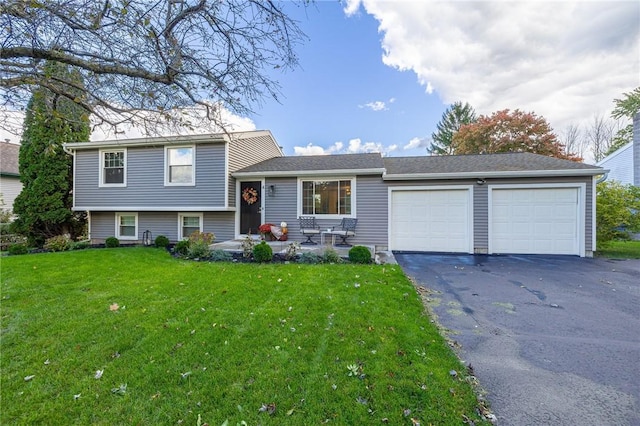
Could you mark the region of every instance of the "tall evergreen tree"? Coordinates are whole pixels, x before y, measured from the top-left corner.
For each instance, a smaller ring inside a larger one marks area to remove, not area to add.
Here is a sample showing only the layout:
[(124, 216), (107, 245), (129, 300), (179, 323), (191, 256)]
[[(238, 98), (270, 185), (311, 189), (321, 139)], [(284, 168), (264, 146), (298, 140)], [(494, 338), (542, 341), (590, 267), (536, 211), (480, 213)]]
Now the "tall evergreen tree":
[[(41, 246), (46, 238), (67, 233), (74, 237), (79, 233), (85, 219), (84, 214), (77, 214), (71, 211), (73, 177), (71, 156), (64, 152), (62, 144), (69, 142), (88, 141), (91, 134), (88, 113), (67, 96), (55, 93), (43, 88), (36, 88), (29, 102), (25, 118), (19, 156), (19, 168), (23, 189), (14, 202), (14, 212), (17, 216), (15, 224), (17, 230), (28, 238), (30, 244)], [(57, 63), (48, 63), (45, 67), (51, 79), (72, 82), (79, 87), (83, 86), (80, 74), (64, 65)], [(81, 90), (76, 89), (77, 96), (82, 96)], [(67, 89), (72, 93), (73, 87)]]
[(437, 126), (437, 131), (432, 134), (432, 142), (428, 150), (431, 154), (440, 155), (451, 155), (455, 153), (454, 147), (452, 145), (453, 136), (459, 130), (462, 125), (474, 123), (477, 119), (475, 111), (470, 104), (458, 101), (448, 107), (443, 114), (441, 119)]

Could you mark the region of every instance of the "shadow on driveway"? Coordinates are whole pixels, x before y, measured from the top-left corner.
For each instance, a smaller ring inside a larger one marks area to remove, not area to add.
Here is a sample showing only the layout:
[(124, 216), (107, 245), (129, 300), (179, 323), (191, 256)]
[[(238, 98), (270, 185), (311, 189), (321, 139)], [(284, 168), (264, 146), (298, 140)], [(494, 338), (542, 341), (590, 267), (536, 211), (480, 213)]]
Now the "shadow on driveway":
[(430, 290), (429, 304), (450, 337), (461, 345), (459, 355), (465, 363), (471, 364), (501, 425), (640, 425), (640, 260), (589, 259), (565, 256), (488, 256), (394, 253), (397, 261), (407, 275), (413, 278), (417, 285)]

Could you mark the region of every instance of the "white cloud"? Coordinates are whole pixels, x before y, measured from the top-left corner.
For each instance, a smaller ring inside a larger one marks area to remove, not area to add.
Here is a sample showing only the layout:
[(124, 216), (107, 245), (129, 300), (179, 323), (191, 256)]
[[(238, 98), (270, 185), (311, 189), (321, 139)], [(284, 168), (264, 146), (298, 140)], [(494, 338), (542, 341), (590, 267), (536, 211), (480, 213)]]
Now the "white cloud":
[(387, 104), (391, 104), (395, 102), (395, 98), (390, 98), (387, 102), (383, 101), (376, 101), (365, 103), (367, 104), (358, 105), (359, 108), (366, 108), (370, 109), (374, 111), (381, 111), (386, 110), (388, 109)]
[[(122, 139), (141, 138), (149, 136), (218, 133), (221, 129), (212, 125), (208, 126), (198, 122), (198, 125), (190, 129), (185, 127), (179, 129), (168, 126), (164, 129), (155, 128), (152, 135), (146, 132), (143, 127), (138, 126), (127, 123), (118, 126), (117, 131), (107, 125), (97, 125), (92, 128), (90, 139), (96, 141), (115, 139)], [(15, 143), (19, 143), (22, 131), (22, 126), (24, 119), (24, 112), (20, 111), (12, 111), (0, 110), (2, 118), (0, 121), (0, 141), (7, 139)], [(220, 111), (219, 117), (226, 126), (228, 131), (251, 131), (256, 129), (255, 123), (249, 118), (238, 116), (223, 108)], [(182, 113), (186, 116), (192, 115), (194, 122), (202, 120), (204, 112), (200, 109), (196, 108), (191, 110), (183, 110)]]
[(359, 105), (359, 108), (368, 108), (374, 111), (379, 111), (386, 110), (387, 108), (385, 102), (381, 101), (377, 101), (373, 102), (370, 102), (363, 105)]
[(503, 1), (441, 2), (431, 1), (415, 2), (364, 0), (347, 0), (344, 11), (348, 16), (364, 11), (376, 18), (382, 36), (383, 62), (390, 67), (414, 72), (427, 93), (436, 92), (445, 104), (467, 100), (479, 113), (487, 114), (507, 108), (531, 111), (544, 117), (559, 131), (570, 123), (579, 124), (595, 114), (608, 114), (612, 108), (614, 99), (638, 86), (640, 71), (640, 18), (640, 2), (587, 2), (555, 1), (509, 2)]
[(404, 145), (403, 148), (405, 150), (410, 150), (420, 148), (424, 148), (428, 146), (430, 141), (426, 138), (421, 138), (415, 137), (410, 140), (408, 144)]
[(367, 153), (373, 153), (378, 152), (386, 155), (399, 150), (398, 145), (394, 144), (385, 147), (382, 143), (370, 141), (363, 143), (360, 138), (354, 138), (349, 140), (347, 145), (340, 141), (334, 143), (327, 148), (322, 147), (311, 143), (304, 147), (296, 146), (294, 148), (295, 155), (319, 155), (342, 154)]

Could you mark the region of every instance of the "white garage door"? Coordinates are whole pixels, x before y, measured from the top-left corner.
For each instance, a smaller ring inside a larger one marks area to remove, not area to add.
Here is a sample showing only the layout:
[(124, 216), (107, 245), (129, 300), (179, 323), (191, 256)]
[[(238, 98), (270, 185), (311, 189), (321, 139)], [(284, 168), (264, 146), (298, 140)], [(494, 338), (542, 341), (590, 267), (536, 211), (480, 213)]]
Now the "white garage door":
[(493, 188), (491, 192), (491, 208), (489, 214), (490, 225), (489, 236), (489, 253), (548, 254), (580, 254), (579, 243), (579, 188), (537, 188), (515, 189), (499, 189)]
[(470, 198), (470, 190), (466, 189), (444, 190), (396, 190), (392, 192), (390, 245), (392, 250), (411, 251), (459, 252), (472, 252)]

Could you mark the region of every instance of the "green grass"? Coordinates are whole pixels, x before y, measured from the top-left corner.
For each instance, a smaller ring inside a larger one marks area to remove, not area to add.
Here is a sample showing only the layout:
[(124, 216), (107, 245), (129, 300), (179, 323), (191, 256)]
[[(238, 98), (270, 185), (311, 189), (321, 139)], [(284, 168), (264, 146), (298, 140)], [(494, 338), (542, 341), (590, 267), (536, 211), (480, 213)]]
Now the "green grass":
[(617, 240), (619, 241), (612, 241), (607, 243), (598, 249), (597, 254), (598, 256), (610, 258), (629, 259), (640, 259), (640, 241), (636, 240), (624, 241)]
[[(398, 266), (198, 263), (173, 259), (163, 250), (147, 248), (122, 248), (6, 257), (1, 258), (1, 337), (0, 368), (1, 424), (198, 424), (198, 419), (211, 425), (246, 423), (250, 425), (367, 424), (412, 424), (412, 418), (423, 424), (462, 424), (465, 415), (478, 423), (476, 396), (463, 373), (454, 378), (448, 372), (464, 370), (424, 311), (419, 295)], [(262, 405), (275, 404), (275, 414), (259, 411)], [(101, 378), (95, 379), (96, 370), (104, 370)]]

